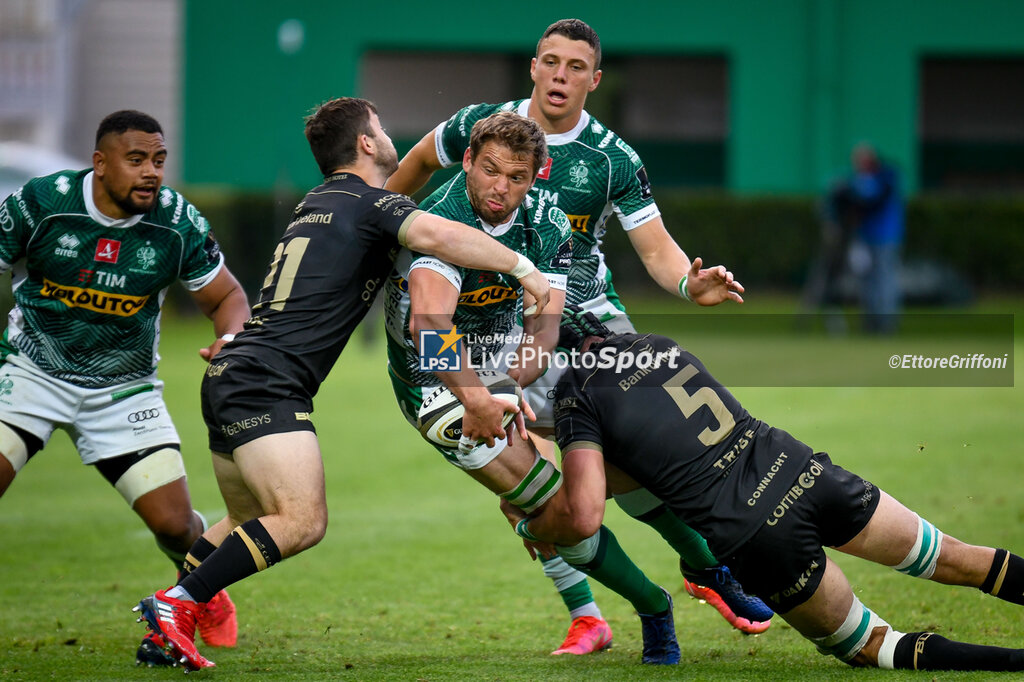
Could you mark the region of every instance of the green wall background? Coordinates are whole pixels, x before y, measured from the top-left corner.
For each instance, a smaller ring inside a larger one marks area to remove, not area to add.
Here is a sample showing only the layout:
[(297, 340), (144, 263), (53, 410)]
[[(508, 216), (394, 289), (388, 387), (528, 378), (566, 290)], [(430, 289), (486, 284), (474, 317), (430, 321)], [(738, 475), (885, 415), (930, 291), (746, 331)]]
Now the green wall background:
[[(849, 149), (858, 140), (869, 139), (903, 168), (911, 192), (919, 186), (917, 119), (919, 59), (932, 55), (1024, 55), (1024, 2), (1008, 0), (744, 0), (607, 3), (549, 2), (512, 5), (461, 1), (442, 4), (397, 0), (385, 5), (264, 0), (187, 0), (184, 92), (185, 180), (188, 184), (223, 185), (250, 190), (306, 188), (319, 180), (302, 135), (302, 117), (316, 104), (331, 97), (360, 94), (359, 57), (366, 49), (492, 51), (524, 55), (523, 70), (542, 30), (554, 20), (577, 15), (599, 31), (605, 55), (644, 54), (724, 55), (729, 65), (730, 133), (726, 146), (726, 188), (741, 194), (817, 193), (837, 171), (846, 166)], [(306, 38), (298, 51), (286, 54), (278, 46), (278, 28), (288, 20), (302, 21)]]

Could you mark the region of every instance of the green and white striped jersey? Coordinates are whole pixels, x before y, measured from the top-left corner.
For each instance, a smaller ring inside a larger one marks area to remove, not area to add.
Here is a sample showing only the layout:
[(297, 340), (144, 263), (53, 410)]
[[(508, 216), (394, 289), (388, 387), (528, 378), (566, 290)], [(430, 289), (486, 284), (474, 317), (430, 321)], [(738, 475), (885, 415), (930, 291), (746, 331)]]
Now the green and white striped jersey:
[[(611, 274), (608, 270), (601, 249), (607, 219), (614, 212), (623, 228), (628, 231), (660, 215), (654, 200), (642, 161), (632, 148), (617, 135), (584, 111), (577, 125), (570, 132), (546, 135), (550, 160), (541, 170), (531, 192), (533, 217), (539, 217), (552, 207), (560, 208), (568, 217), (573, 229), (573, 266), (567, 289), (567, 303), (579, 304), (597, 297), (611, 288)], [(474, 123), (498, 111), (513, 110), (523, 116), (528, 115), (529, 99), (496, 104), (475, 104), (462, 109), (435, 129), (435, 150), (440, 163), (446, 167), (461, 162)]]
[(48, 375), (84, 387), (102, 387), (126, 382), (152, 374), (157, 365), (161, 306), (169, 285), (180, 278), (187, 289), (195, 291), (210, 283), (223, 266), (223, 257), (206, 221), (184, 197), (169, 187), (162, 187), (152, 211), (117, 221), (100, 213), (92, 200), (92, 170), (60, 172), (31, 180), (0, 204), (0, 272), (12, 271), (14, 303), (0, 348), (0, 358), (5, 360), (14, 353), (28, 358)]
[[(457, 267), (433, 257), (425, 256), (402, 249), (384, 290), (384, 307), (388, 337), (388, 355), (391, 368), (400, 378), (413, 385), (430, 386), (440, 383), (435, 374), (420, 369), (419, 355), (409, 332), (409, 309), (408, 276), (412, 268), (427, 267), (446, 277), (460, 292), (453, 320), (459, 334), (463, 334), (470, 360), (475, 368), (488, 365), (487, 359), (502, 350), (514, 336), (522, 315), (522, 287), (513, 276), (501, 273)], [(552, 288), (564, 290), (571, 265), (572, 231), (564, 212), (552, 206), (539, 216), (524, 203), (503, 225), (492, 226), (481, 220), (473, 211), (467, 195), (465, 173), (461, 172), (423, 201), (421, 209), (481, 229), (510, 249), (526, 255), (548, 279)]]

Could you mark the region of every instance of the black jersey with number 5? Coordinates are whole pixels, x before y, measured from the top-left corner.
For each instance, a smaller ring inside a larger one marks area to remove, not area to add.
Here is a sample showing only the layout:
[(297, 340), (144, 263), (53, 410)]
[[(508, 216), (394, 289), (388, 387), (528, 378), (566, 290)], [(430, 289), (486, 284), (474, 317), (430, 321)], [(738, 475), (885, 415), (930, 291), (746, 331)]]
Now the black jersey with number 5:
[(326, 178), (323, 184), (309, 192), (301, 201), (274, 252), (258, 298), (244, 329), (217, 357), (243, 354), (257, 359), (295, 381), (295, 390), (313, 397), (374, 300), (412, 221), (421, 211), (407, 196), (372, 187), (355, 175), (344, 173)]
[(725, 387), (715, 380), (699, 360), (667, 337), (649, 334), (615, 335), (585, 352), (563, 376), (556, 389), (555, 415), (558, 444), (564, 454), (575, 448), (594, 449), (658, 497), (705, 538), (715, 556), (726, 557), (750, 537), (791, 487), (812, 453), (811, 449), (785, 432), (754, 419)]

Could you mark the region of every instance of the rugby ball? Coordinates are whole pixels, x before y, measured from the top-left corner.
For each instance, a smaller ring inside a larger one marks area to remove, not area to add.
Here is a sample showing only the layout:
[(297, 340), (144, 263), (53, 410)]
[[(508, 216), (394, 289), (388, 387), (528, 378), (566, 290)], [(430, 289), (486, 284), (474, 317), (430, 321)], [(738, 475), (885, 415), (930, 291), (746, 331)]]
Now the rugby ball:
[[(458, 449), (462, 435), (462, 421), (464, 414), (464, 407), (455, 395), (443, 384), (432, 390), (425, 396), (418, 413), (418, 428), (422, 436), (432, 443), (448, 449)], [(522, 408), (523, 396), (519, 383), (502, 372), (490, 370), (477, 370), (477, 375), (493, 396), (504, 400), (510, 404)], [(515, 411), (506, 411), (501, 425), (506, 426), (514, 420)]]

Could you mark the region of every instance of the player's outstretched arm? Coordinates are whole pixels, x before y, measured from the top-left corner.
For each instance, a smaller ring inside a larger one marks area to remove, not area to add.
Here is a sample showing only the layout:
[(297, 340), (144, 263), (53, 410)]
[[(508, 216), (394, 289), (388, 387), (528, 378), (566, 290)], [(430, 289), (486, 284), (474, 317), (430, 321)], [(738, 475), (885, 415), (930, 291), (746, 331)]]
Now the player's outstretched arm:
[(206, 348), (200, 349), (199, 354), (207, 361), (211, 360), (227, 341), (224, 337), (225, 334), (232, 335), (241, 330), (250, 313), (247, 297), (241, 285), (231, 272), (225, 266), (209, 284), (191, 294), (203, 314), (213, 321), (216, 341)]
[(435, 171), (440, 170), (442, 166), (435, 151), (435, 131), (431, 129), (400, 161), (398, 170), (385, 182), (385, 189), (411, 195), (423, 187)]
[[(740, 294), (745, 290), (741, 284), (733, 279), (732, 273), (720, 266), (701, 271), (699, 259), (694, 265), (668, 232), (661, 217), (656, 217), (633, 229), (627, 233), (634, 248), (652, 279), (668, 292), (694, 301), (701, 305), (710, 306), (729, 300), (739, 303), (744, 302)], [(685, 293), (682, 286), (683, 277), (687, 277)]]
[(517, 277), (526, 291), (538, 302), (538, 311), (546, 306), (550, 297), (550, 287), (547, 280), (526, 257), (504, 246), (480, 230), (428, 213), (420, 213), (413, 221), (406, 232), (403, 245), (413, 251), (435, 256), (457, 266), (480, 270), (501, 272)]

